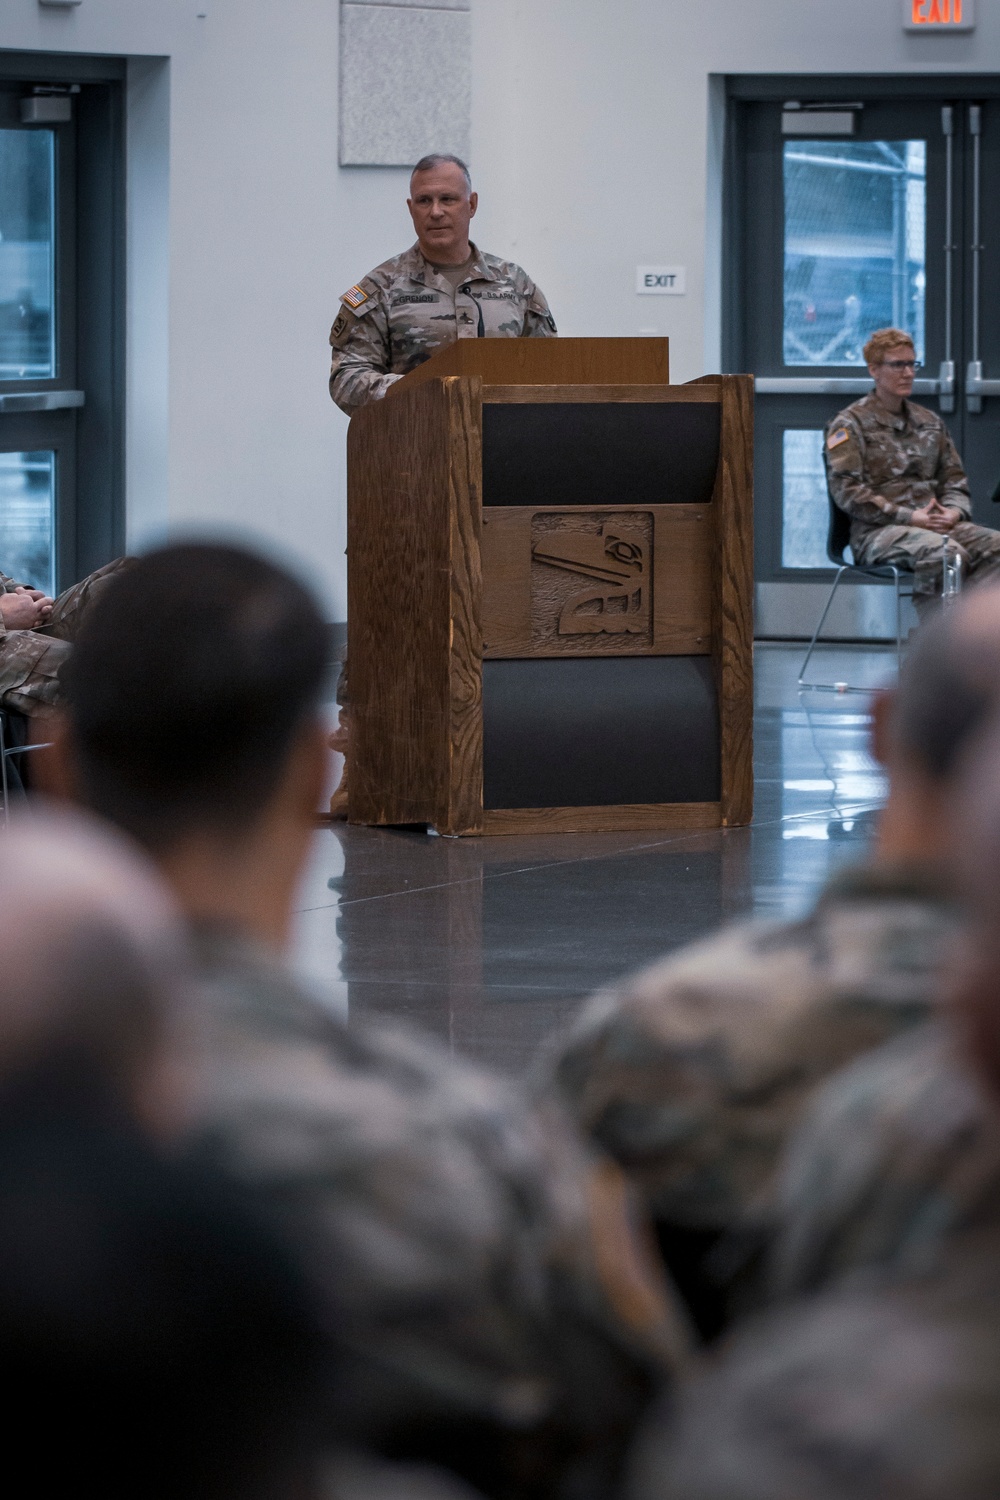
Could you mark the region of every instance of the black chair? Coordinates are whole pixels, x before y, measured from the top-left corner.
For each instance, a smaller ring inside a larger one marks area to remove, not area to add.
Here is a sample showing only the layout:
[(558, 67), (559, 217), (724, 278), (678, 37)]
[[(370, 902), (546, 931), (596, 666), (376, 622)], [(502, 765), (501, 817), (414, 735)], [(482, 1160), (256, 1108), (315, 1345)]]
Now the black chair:
[[(893, 564), (865, 565), (845, 561), (844, 554), (850, 539), (850, 518), (835, 502), (828, 488), (829, 521), (827, 543), (827, 555), (838, 570), (829, 596), (801, 666), (798, 682), (800, 688), (828, 689), (840, 692), (870, 693), (870, 688), (841, 683), (806, 681), (808, 666), (833, 603), (838, 588), (847, 572), (879, 580), (893, 579), (895, 591), (896, 621), (896, 651), (897, 673), (901, 665), (902, 653), (902, 600), (912, 597), (912, 571)], [(911, 585), (907, 592), (901, 587), (901, 577), (904, 573), (910, 575)]]
[(4, 826), (9, 823), (11, 799), (12, 795), (23, 797), (26, 790), (25, 778), (16, 757), (34, 750), (48, 748), (48, 743), (31, 744), (31, 720), (25, 716), (9, 709), (0, 708), (0, 793), (2, 797), (2, 809), (0, 813)]

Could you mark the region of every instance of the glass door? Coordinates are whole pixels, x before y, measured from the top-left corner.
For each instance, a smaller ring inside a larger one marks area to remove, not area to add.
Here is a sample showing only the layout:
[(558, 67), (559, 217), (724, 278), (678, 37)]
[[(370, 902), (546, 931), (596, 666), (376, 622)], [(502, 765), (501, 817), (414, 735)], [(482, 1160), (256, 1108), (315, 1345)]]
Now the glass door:
[[(977, 519), (996, 524), (992, 496), (1000, 479), (1000, 290), (986, 273), (989, 245), (998, 245), (1000, 206), (984, 187), (1000, 163), (1000, 101), (875, 96), (861, 81), (836, 80), (832, 99), (743, 102), (734, 110), (733, 243), (734, 336), (730, 340), (730, 364), (756, 373), (757, 580), (768, 589), (774, 619), (775, 584), (822, 582), (832, 571), (825, 547), (829, 515), (822, 451), (824, 425), (837, 411), (871, 388), (862, 351), (870, 331), (891, 324), (911, 333), (920, 365), (913, 399), (943, 413), (969, 470)], [(791, 635), (816, 622), (808, 609)]]
[[(74, 292), (74, 127), (72, 119), (42, 124), (25, 122), (32, 99), (23, 87), (0, 85), (0, 571), (53, 594), (73, 577), (75, 548), (73, 532), (76, 455), (76, 413), (86, 397), (77, 387)], [(69, 95), (60, 108), (69, 115)]]
[(119, 554), (124, 548), (124, 372), (125, 252), (124, 59), (0, 52), (0, 570), (53, 592), (60, 590)]

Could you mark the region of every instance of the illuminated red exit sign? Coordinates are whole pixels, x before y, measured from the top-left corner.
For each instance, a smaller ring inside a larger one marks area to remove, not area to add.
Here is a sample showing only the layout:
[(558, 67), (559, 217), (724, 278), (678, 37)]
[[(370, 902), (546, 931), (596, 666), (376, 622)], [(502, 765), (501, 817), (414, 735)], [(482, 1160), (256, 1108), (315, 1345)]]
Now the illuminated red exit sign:
[(904, 30), (911, 32), (963, 32), (973, 30), (975, 23), (974, 8), (975, 0), (903, 0), (904, 18)]

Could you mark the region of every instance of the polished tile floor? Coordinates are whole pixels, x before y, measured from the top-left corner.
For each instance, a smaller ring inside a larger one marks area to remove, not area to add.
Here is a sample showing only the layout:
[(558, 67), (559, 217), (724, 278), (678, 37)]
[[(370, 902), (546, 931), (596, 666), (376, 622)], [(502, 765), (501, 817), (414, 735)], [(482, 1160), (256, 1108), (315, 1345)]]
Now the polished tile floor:
[[(753, 913), (779, 917), (803, 909), (832, 869), (863, 854), (885, 784), (868, 748), (868, 694), (797, 690), (801, 646), (759, 644), (756, 651), (756, 812), (752, 827), (718, 832), (579, 835), (449, 840), (409, 831), (335, 827), (319, 831), (297, 918), (296, 964), (331, 1004), (352, 1016), (385, 1012), (426, 1026), (459, 1052), (514, 1073), (526, 1068), (544, 1037), (567, 1020), (590, 992), (625, 972), (710, 931), (722, 922)], [(892, 679), (894, 660), (889, 651), (827, 647), (818, 666), (827, 679), (871, 688)]]

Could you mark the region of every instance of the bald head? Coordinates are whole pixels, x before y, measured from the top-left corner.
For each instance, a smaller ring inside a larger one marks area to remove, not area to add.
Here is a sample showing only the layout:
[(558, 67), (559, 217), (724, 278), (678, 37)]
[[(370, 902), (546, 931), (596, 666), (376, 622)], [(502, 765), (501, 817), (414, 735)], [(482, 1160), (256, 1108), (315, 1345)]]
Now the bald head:
[(139, 855), (110, 832), (78, 815), (50, 812), (25, 816), (2, 835), (0, 870), (0, 1100), (22, 1080), (53, 1068), (84, 1086), (107, 1091), (131, 1104), (148, 1083), (159, 1051), (176, 1020), (183, 967), (183, 943), (169, 897)]

